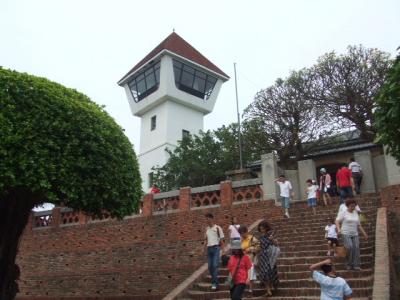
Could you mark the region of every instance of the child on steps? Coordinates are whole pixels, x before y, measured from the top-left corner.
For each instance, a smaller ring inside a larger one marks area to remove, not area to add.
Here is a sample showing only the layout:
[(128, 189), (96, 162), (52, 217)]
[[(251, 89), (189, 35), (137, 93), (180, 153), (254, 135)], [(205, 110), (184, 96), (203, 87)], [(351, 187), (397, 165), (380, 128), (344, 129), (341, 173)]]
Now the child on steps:
[(336, 251), (336, 247), (339, 246), (337, 231), (337, 230), (334, 217), (333, 219), (329, 219), (329, 222), (327, 226), (326, 224), (325, 231), (325, 237), (328, 242), (328, 250), (327, 255), (329, 256), (334, 255)]
[(314, 216), (315, 214), (316, 216), (317, 195), (317, 191), (319, 187), (315, 184), (314, 185), (313, 180), (309, 179), (305, 182), (307, 183), (307, 188), (305, 192), (306, 192), (308, 202), (308, 206), (312, 208)]

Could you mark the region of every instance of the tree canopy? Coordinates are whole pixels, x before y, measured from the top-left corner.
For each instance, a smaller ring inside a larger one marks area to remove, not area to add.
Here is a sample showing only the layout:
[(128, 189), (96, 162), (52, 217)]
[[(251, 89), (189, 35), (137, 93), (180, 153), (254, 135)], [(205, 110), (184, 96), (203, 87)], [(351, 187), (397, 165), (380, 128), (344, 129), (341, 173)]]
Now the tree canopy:
[(377, 141), (382, 143), (388, 146), (388, 152), (397, 160), (397, 164), (400, 165), (400, 55), (398, 55), (393, 67), (389, 70), (387, 79), (381, 89), (379, 94), (376, 99), (376, 104), (377, 108), (374, 115), (375, 119), (375, 126), (378, 132)]
[(310, 72), (312, 79), (312, 83), (305, 96), (320, 102), (325, 108), (333, 120), (343, 128), (353, 127), (359, 130), (362, 138), (368, 141), (373, 141), (375, 137), (376, 131), (373, 126), (374, 120), (374, 116), (373, 112), (376, 106), (375, 98), (386, 77), (388, 71), (392, 64), (389, 53), (384, 52), (374, 48), (365, 48), (361, 46), (349, 46), (346, 54), (338, 55), (334, 52), (328, 53), (319, 58), (317, 64), (310, 68)]
[[(225, 172), (229, 170), (234, 170), (240, 168), (239, 158), (238, 127), (236, 122), (227, 126), (223, 126), (213, 131), (202, 132), (198, 135), (191, 135), (178, 142), (178, 146), (174, 150), (166, 149), (170, 156), (168, 162), (163, 166), (158, 166), (153, 169), (153, 181), (164, 191), (175, 189), (185, 186), (191, 186), (193, 187), (214, 184), (218, 183), (226, 178)], [(242, 131), (243, 157), (244, 163), (260, 159), (261, 154), (271, 151), (266, 142), (266, 137), (256, 122), (243, 122)]]
[(20, 272), (15, 260), (20, 237), (28, 221), (30, 211), (36, 205), (45, 202), (60, 204), (89, 213), (101, 215), (105, 210), (113, 216), (120, 218), (138, 210), (139, 201), (142, 194), (137, 160), (131, 144), (121, 129), (107, 113), (83, 94), (43, 78), (0, 68), (0, 299), (13, 300), (18, 289), (17, 280)]
[(0, 196), (5, 197), (11, 192), (24, 189), (40, 196), (35, 201), (45, 201), (91, 212), (97, 213), (104, 209), (116, 216), (121, 217), (137, 210), (141, 195), (140, 180), (137, 160), (132, 146), (120, 127), (101, 107), (94, 103), (86, 96), (72, 89), (67, 88), (43, 78), (4, 69), (0, 69)]

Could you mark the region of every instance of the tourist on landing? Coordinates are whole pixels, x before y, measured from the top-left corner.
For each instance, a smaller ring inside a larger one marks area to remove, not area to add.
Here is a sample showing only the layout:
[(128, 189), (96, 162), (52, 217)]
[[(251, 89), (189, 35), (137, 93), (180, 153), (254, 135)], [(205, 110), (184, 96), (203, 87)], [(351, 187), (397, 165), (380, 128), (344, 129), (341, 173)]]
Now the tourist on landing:
[(346, 202), (347, 210), (340, 213), (336, 219), (336, 225), (338, 234), (342, 235), (344, 245), (347, 250), (347, 256), (348, 260), (347, 265), (347, 269), (361, 270), (359, 236), (359, 229), (367, 240), (368, 237), (360, 222), (359, 216), (355, 208), (356, 206), (356, 201), (353, 199), (347, 199)]
[(340, 190), (340, 203), (344, 203), (345, 199), (348, 198), (353, 198), (354, 182), (352, 176), (352, 171), (347, 168), (347, 164), (344, 163), (339, 170), (336, 175), (337, 186)]
[(235, 240), (241, 240), (241, 236), (239, 232), (240, 225), (238, 224), (237, 219), (236, 217), (232, 217), (231, 220), (231, 224), (228, 228), (230, 239), (230, 241)]
[(329, 219), (329, 223), (326, 225), (325, 230), (325, 237), (328, 242), (328, 249), (327, 256), (332, 256), (334, 255), (336, 251), (336, 247), (340, 245), (339, 244), (337, 230), (335, 222), (335, 218), (331, 218), (333, 219)]
[(249, 233), (247, 228), (246, 226), (242, 226), (239, 228), (239, 232), (241, 236), (242, 242), (241, 246), (245, 254), (248, 255), (252, 263), (252, 267), (249, 271), (248, 277), (249, 281), (249, 292), (252, 293), (253, 291), (253, 286), (254, 282), (257, 278), (256, 276), (256, 272), (254, 266), (254, 261), (255, 255), (259, 246), (259, 242), (257, 238)]
[(232, 300), (241, 300), (247, 284), (249, 279), (248, 278), (248, 273), (252, 266), (252, 263), (248, 255), (246, 255), (242, 249), (240, 240), (232, 240), (230, 247), (232, 254), (229, 260), (227, 268), (228, 268), (231, 277), (232, 283), (230, 287), (230, 295)]
[(284, 216), (289, 219), (290, 198), (294, 198), (294, 194), (292, 191), (292, 186), (290, 182), (286, 179), (284, 175), (280, 175), (278, 179), (274, 181), (279, 185), (280, 189), (280, 194), (281, 204), (284, 211)]
[(207, 222), (205, 248), (206, 253), (207, 251), (208, 269), (211, 276), (211, 290), (218, 290), (218, 272), (220, 257), (220, 250), (223, 245), (224, 234), (222, 228), (215, 224), (214, 217), (210, 212), (205, 215)]
[(277, 242), (274, 238), (272, 233), (272, 229), (268, 222), (264, 221), (258, 225), (258, 230), (261, 234), (260, 241), (260, 251), (257, 255), (258, 260), (256, 269), (258, 278), (266, 287), (267, 291), (265, 296), (271, 296), (274, 289), (275, 291), (276, 286), (279, 282), (278, 278), (277, 265), (277, 259), (280, 253), (280, 250), (277, 246)]
[(307, 186), (306, 192), (305, 190), (307, 196), (308, 206), (312, 208), (314, 216), (315, 214), (316, 216), (317, 195), (317, 191), (319, 187), (313, 183), (314, 182), (310, 179), (306, 180)]
[[(336, 276), (333, 265), (331, 259), (328, 259), (312, 265), (308, 268), (311, 270), (313, 279), (321, 286), (321, 293), (320, 300), (336, 300), (351, 299), (352, 294), (352, 290), (345, 280), (343, 278)], [(316, 271), (319, 267), (323, 273)]]
[(353, 179), (354, 181), (355, 190), (356, 194), (360, 194), (361, 193), (360, 186), (361, 188), (362, 176), (362, 169), (360, 164), (356, 162), (354, 158), (350, 158), (350, 163), (348, 167), (351, 170)]
[(331, 189), (332, 180), (330, 174), (328, 173), (327, 172), (325, 168), (321, 168), (320, 170), (321, 174), (320, 179), (320, 190), (325, 206), (329, 204), (327, 203), (331, 204), (331, 199), (330, 195)]

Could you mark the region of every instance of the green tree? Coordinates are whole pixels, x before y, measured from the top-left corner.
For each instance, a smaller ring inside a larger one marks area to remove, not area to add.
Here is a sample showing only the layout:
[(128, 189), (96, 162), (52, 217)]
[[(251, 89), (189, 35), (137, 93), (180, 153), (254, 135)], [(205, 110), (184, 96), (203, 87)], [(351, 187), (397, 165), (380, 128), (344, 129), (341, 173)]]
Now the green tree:
[(74, 209), (100, 215), (105, 210), (115, 217), (121, 218), (138, 210), (138, 205), (142, 194), (141, 183), (136, 156), (130, 143), (120, 128), (108, 114), (86, 96), (78, 92), (42, 78), (0, 68), (0, 299), (6, 300), (14, 299), (17, 287), (15, 281), (18, 272), (15, 264), (18, 242), (23, 230), (27, 223), (31, 209), (36, 205), (46, 202), (65, 205)]
[[(158, 166), (153, 169), (153, 181), (164, 191), (175, 189), (185, 186), (189, 186), (193, 187), (214, 184), (218, 183), (226, 178), (225, 172), (228, 171), (238, 169), (240, 166), (239, 158), (238, 127), (237, 123), (233, 123), (227, 126), (223, 126), (213, 131), (202, 132), (198, 135), (191, 135), (179, 142), (177, 148), (172, 151), (167, 149), (170, 157), (167, 163), (163, 166)], [(268, 140), (265, 134), (260, 129), (259, 123), (255, 120), (243, 123), (242, 130), (243, 158), (244, 164), (260, 159), (261, 154), (266, 153), (271, 151), (268, 145)]]
[(387, 73), (392, 64), (390, 54), (373, 48), (367, 48), (361, 46), (349, 46), (347, 54), (338, 55), (334, 52), (329, 53), (319, 58), (317, 64), (311, 68), (312, 79), (312, 83), (307, 91), (305, 97), (318, 101), (328, 112), (332, 119), (343, 128), (347, 128), (354, 127), (360, 131), (362, 138), (369, 141), (373, 141), (376, 133), (373, 126), (374, 120), (374, 111), (376, 107), (375, 98), (385, 79)]
[(374, 124), (377, 131), (377, 141), (388, 146), (388, 152), (397, 160), (397, 164), (400, 165), (400, 55), (398, 55), (392, 68), (389, 70), (387, 78), (376, 99), (376, 104), (377, 108), (374, 115), (375, 119), (375, 123)]
[(324, 108), (311, 98), (305, 97), (313, 84), (309, 69), (304, 69), (297, 72), (293, 72), (284, 80), (279, 78), (274, 85), (257, 93), (252, 104), (247, 107), (244, 114), (247, 122), (253, 121), (260, 129), (260, 135), (266, 140), (263, 142), (270, 150), (274, 150), (278, 153), (282, 166), (286, 168), (292, 168), (296, 167), (296, 162), (301, 159), (309, 151), (316, 145), (315, 141), (321, 136), (326, 136), (332, 134), (336, 128), (332, 124)]

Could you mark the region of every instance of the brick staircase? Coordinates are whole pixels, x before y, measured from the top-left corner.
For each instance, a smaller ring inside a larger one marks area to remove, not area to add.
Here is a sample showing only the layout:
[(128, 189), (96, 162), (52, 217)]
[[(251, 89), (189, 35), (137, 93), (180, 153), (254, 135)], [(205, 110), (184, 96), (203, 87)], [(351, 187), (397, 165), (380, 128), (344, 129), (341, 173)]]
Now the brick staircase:
[[(327, 250), (324, 234), (324, 228), (328, 218), (336, 216), (338, 208), (339, 199), (333, 199), (333, 204), (327, 207), (317, 206), (318, 215), (314, 216), (304, 202), (292, 205), (290, 220), (283, 219), (272, 223), (281, 249), (281, 253), (278, 263), (278, 268), (280, 283), (277, 290), (272, 297), (263, 297), (266, 291), (256, 283), (252, 295), (246, 290), (244, 299), (250, 300), (261, 299), (287, 300), (291, 299), (300, 300), (319, 300), (320, 291), (319, 287), (312, 279), (308, 268), (311, 264), (325, 259)], [(366, 213), (367, 219), (363, 226), (369, 237), (368, 241), (360, 236), (361, 258), (362, 271), (345, 270), (345, 259), (337, 259), (335, 265), (338, 276), (345, 278), (353, 290), (353, 299), (364, 300), (371, 299), (373, 282), (373, 273), (376, 215), (379, 198), (377, 194), (366, 194), (356, 198), (362, 210)], [(177, 299), (184, 300), (195, 300), (230, 299), (228, 286), (225, 282), (228, 274), (227, 269), (223, 268), (219, 271), (220, 290), (214, 292), (210, 290), (210, 277), (208, 273), (204, 277), (182, 296)]]

